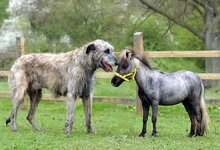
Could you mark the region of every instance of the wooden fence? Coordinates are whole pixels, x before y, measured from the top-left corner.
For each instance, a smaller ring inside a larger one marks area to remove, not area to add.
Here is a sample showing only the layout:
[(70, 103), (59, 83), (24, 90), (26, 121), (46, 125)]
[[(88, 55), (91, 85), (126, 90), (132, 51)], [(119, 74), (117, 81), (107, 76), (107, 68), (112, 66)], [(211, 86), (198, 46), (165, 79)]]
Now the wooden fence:
[[(136, 32), (138, 33), (134, 33), (134, 47), (135, 51), (139, 51), (138, 52), (147, 54), (148, 57), (155, 58), (179, 58), (186, 57), (190, 58), (197, 57), (205, 57), (203, 58), (212, 57), (220, 57), (220, 52), (219, 50), (205, 51), (144, 51), (144, 47), (143, 36), (142, 32)], [(24, 54), (25, 54), (24, 45), (24, 38), (20, 37), (18, 37), (17, 39), (16, 37), (17, 49), (17, 53), (0, 53), (0, 59), (8, 57), (9, 58), (16, 58)], [(110, 97), (95, 97), (93, 98), (97, 101), (101, 101), (119, 103), (134, 103), (134, 100), (126, 98)], [(198, 73), (199, 76), (204, 80), (220, 80), (220, 73)], [(96, 77), (102, 79), (107, 79), (112, 78), (113, 74), (114, 73), (109, 73), (101, 72), (103, 73), (98, 72), (97, 74), (96, 72)], [(136, 109), (137, 113), (142, 111), (141, 103), (136, 91), (136, 102), (135, 100), (136, 105)], [(0, 77), (4, 77), (8, 76), (9, 72), (10, 71), (0, 71)], [(0, 92), (1, 97), (2, 96), (9, 96), (9, 92)], [(42, 98), (45, 99), (50, 100), (54, 100), (54, 98), (52, 98), (47, 95)], [(23, 108), (26, 108), (26, 98), (23, 105)], [(118, 57), (120, 53), (116, 51), (116, 56)], [(60, 100), (64, 100), (62, 97), (61, 99), (57, 99)]]

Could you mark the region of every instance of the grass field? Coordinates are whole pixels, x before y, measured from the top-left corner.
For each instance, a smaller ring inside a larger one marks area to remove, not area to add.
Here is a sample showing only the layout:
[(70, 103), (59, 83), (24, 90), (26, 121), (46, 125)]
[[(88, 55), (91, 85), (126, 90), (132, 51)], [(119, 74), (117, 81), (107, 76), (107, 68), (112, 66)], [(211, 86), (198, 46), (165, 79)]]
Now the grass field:
[(159, 136), (155, 138), (150, 136), (152, 128), (150, 118), (148, 124), (148, 132), (145, 138), (139, 138), (138, 135), (141, 130), (142, 124), (142, 118), (140, 114), (135, 114), (133, 106), (125, 105), (120, 105), (105, 103), (94, 103), (93, 122), (96, 131), (96, 135), (87, 135), (84, 123), (84, 116), (81, 102), (77, 101), (76, 117), (72, 136), (68, 137), (65, 135), (63, 130), (65, 119), (65, 102), (54, 102), (42, 101), (40, 104), (36, 113), (36, 119), (39, 125), (43, 129), (41, 132), (33, 131), (29, 123), (25, 119), (28, 112), (27, 110), (19, 110), (17, 123), (18, 131), (14, 133), (10, 131), (9, 126), (5, 126), (5, 120), (8, 116), (10, 114), (11, 108), (10, 100), (1, 98), (0, 109), (0, 129), (1, 133), (0, 140), (0, 149), (16, 149), (20, 150), (27, 149), (75, 149), (125, 149), (129, 150), (140, 149), (210, 149), (220, 149), (220, 106), (209, 106), (209, 113), (211, 122), (208, 134), (203, 137), (195, 137), (191, 138), (187, 137), (189, 126), (189, 120), (184, 108), (180, 105), (169, 107), (160, 107), (159, 110), (157, 128), (158, 126)]
[[(37, 109), (36, 118), (38, 124), (43, 129), (41, 132), (33, 131), (30, 125), (26, 120), (28, 110), (19, 110), (17, 125), (19, 131), (14, 133), (10, 131), (9, 126), (5, 126), (5, 120), (11, 112), (11, 104), (9, 98), (2, 98), (0, 95), (0, 129), (1, 133), (0, 138), (0, 149), (17, 149), (21, 150), (26, 149), (78, 149), (126, 149), (128, 150), (139, 149), (210, 149), (215, 150), (220, 149), (220, 105), (213, 105), (209, 106), (210, 126), (208, 134), (203, 137), (195, 137), (191, 138), (187, 137), (190, 125), (187, 113), (181, 105), (166, 107), (160, 107), (159, 112), (157, 126), (160, 135), (156, 138), (150, 137), (152, 128), (150, 117), (148, 124), (148, 132), (145, 138), (139, 138), (138, 135), (140, 133), (142, 126), (142, 115), (135, 113), (135, 108), (131, 105), (121, 105), (106, 103), (95, 103), (94, 105), (93, 120), (96, 133), (95, 135), (87, 135), (84, 123), (84, 116), (81, 103), (78, 99), (77, 105), (75, 122), (72, 136), (68, 137), (63, 132), (66, 113), (65, 109), (66, 107), (64, 102), (54, 102), (42, 101)], [(110, 85), (110, 79), (107, 80), (97, 80), (95, 87), (94, 94), (96, 96), (114, 96), (135, 98), (135, 82), (123, 83), (119, 88), (115, 88)], [(218, 87), (212, 89), (206, 90), (206, 98), (219, 98), (220, 96)], [(0, 83), (0, 91), (8, 91), (8, 83), (3, 79)], [(48, 94), (48, 91), (43, 92)]]

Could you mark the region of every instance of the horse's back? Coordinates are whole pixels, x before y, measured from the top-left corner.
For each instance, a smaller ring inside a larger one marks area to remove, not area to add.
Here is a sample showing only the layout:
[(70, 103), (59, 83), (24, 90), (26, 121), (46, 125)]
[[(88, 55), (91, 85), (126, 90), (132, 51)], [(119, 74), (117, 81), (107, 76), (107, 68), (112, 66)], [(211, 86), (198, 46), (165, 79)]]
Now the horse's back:
[(161, 95), (160, 104), (163, 105), (171, 105), (179, 103), (183, 101), (188, 98), (192, 97), (193, 94), (193, 97), (196, 93), (200, 93), (201, 87), (201, 81), (198, 75), (190, 71), (181, 70), (173, 73), (163, 74), (162, 77), (162, 81), (163, 85), (160, 90)]

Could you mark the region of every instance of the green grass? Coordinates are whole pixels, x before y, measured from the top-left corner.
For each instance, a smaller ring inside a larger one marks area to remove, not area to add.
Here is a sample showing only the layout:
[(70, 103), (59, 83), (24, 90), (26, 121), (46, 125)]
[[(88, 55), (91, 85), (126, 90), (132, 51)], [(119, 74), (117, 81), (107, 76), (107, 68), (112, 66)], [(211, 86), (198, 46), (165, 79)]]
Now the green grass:
[(157, 126), (159, 132), (159, 136), (155, 138), (150, 136), (152, 130), (153, 129), (149, 118), (148, 127), (148, 132), (145, 138), (139, 138), (138, 135), (142, 127), (142, 119), (141, 115), (134, 112), (134, 107), (129, 105), (120, 105), (105, 103), (95, 103), (93, 107), (94, 108), (93, 115), (93, 124), (96, 131), (96, 135), (87, 135), (84, 123), (84, 116), (81, 102), (78, 101), (76, 110), (76, 114), (73, 132), (75, 132), (69, 137), (66, 136), (63, 131), (65, 119), (65, 102), (51, 102), (43, 101), (40, 103), (36, 113), (36, 118), (38, 125), (44, 130), (40, 132), (33, 131), (29, 123), (25, 119), (28, 112), (27, 110), (19, 110), (17, 123), (18, 131), (16, 132), (11, 132), (9, 126), (5, 126), (5, 120), (8, 116), (10, 114), (11, 108), (10, 100), (1, 98), (0, 109), (0, 128), (1, 132), (0, 141), (1, 149), (16, 149), (20, 150), (27, 149), (44, 149), (42, 150), (51, 149), (128, 149), (130, 150), (139, 149), (209, 149), (216, 150), (220, 148), (220, 106), (210, 106), (209, 109), (210, 120), (211, 120), (209, 131), (207, 135), (203, 137), (195, 137), (191, 138), (187, 137), (190, 123), (187, 115), (184, 109), (181, 105), (177, 105), (168, 107), (159, 107), (159, 110)]
[(205, 67), (201, 65), (204, 65), (201, 63), (202, 59), (201, 58), (197, 59), (199, 58), (154, 58), (153, 60), (152, 58), (153, 65), (156, 68), (162, 71), (169, 72), (174, 72), (180, 70), (187, 70), (192, 71), (197, 73), (201, 73), (204, 72), (204, 69), (201, 68)]
[(6, 80), (0, 80), (0, 91), (9, 91), (9, 89), (8, 84)]
[(123, 97), (127, 97), (134, 98), (135, 96), (135, 90), (136, 86), (135, 85), (135, 81), (125, 82), (118, 87), (113, 87), (111, 84), (111, 79), (97, 79), (96, 82), (94, 90), (94, 95), (97, 96), (106, 96)]
[(218, 85), (218, 86), (210, 88), (205, 91), (206, 93), (204, 94), (208, 95), (206, 97), (210, 99), (220, 99), (220, 85)]

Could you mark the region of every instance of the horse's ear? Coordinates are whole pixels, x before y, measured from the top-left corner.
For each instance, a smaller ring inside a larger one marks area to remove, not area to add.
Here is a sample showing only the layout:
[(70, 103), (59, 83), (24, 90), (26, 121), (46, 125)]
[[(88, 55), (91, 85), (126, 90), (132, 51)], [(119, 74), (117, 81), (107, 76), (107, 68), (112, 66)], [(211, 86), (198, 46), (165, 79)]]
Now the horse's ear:
[(130, 57), (129, 56), (129, 52), (127, 50), (126, 52), (126, 58)]
[(129, 61), (134, 57), (134, 53), (130, 51), (126, 51), (126, 59)]
[(86, 54), (88, 54), (92, 51), (95, 51), (96, 49), (95, 45), (96, 44), (92, 43), (88, 45), (86, 49)]

